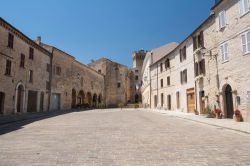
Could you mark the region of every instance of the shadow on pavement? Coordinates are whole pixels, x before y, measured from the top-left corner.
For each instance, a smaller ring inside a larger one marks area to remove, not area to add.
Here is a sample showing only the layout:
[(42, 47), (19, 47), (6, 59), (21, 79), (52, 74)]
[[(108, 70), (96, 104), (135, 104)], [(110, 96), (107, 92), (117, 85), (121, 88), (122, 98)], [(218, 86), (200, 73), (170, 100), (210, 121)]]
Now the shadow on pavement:
[(46, 119), (62, 115), (67, 114), (74, 112), (78, 112), (89, 111), (93, 109), (74, 109), (76, 110), (60, 111), (43, 112), (35, 113), (28, 113), (20, 115), (14, 115), (4, 116), (0, 117), (0, 135), (7, 134), (7, 133), (21, 129), (26, 125), (31, 123), (45, 119)]

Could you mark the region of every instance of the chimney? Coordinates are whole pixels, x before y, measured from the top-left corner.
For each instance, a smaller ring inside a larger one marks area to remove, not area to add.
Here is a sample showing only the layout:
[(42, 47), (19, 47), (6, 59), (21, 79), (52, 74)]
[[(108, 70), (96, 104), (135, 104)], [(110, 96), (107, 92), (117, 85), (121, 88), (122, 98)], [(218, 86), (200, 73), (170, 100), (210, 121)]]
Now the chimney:
[(38, 36), (36, 40), (36, 43), (40, 45), (41, 43), (41, 36)]

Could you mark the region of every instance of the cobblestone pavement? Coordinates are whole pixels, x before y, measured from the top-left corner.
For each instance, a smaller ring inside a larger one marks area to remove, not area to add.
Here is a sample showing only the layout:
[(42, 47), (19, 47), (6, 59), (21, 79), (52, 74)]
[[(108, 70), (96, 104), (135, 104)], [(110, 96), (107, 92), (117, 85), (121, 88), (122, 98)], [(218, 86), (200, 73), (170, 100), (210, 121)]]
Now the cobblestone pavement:
[(12, 124), (6, 127), (10, 128), (10, 132), (0, 135), (0, 166), (6, 166), (25, 165), (29, 166), (52, 165), (80, 165), (101, 165), (99, 166), (122, 165), (141, 166), (143, 165), (154, 166), (162, 165), (166, 166), (185, 165), (191, 166), (200, 165), (212, 165), (216, 166), (223, 165), (229, 165), (250, 166), (250, 135), (225, 129), (168, 116), (164, 116), (154, 113), (137, 111), (93, 110), (95, 111), (74, 112), (33, 122), (22, 126), (18, 123)]

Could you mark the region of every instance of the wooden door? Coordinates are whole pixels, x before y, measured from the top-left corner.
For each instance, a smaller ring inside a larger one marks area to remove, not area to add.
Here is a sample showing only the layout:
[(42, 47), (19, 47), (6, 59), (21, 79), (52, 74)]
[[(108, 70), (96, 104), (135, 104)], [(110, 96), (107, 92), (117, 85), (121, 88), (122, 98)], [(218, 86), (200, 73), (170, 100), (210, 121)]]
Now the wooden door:
[(4, 100), (5, 96), (3, 92), (0, 92), (0, 114), (3, 114), (4, 110)]
[(27, 112), (37, 112), (37, 91), (28, 91), (28, 99)]
[(192, 89), (188, 89), (187, 92), (187, 107), (188, 113), (194, 113), (195, 107), (195, 97), (194, 88), (190, 88)]

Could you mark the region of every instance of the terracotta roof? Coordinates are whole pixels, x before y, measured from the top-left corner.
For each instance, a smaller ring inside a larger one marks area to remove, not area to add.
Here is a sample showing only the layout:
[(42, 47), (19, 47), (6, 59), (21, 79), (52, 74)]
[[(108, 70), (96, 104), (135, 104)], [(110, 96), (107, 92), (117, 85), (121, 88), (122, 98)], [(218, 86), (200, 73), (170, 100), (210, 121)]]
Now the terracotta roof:
[(174, 42), (170, 43), (169, 43), (158, 48), (153, 49), (151, 52), (153, 53), (152, 58), (152, 64), (156, 63), (158, 61), (162, 58), (167, 55), (176, 48), (179, 44), (180, 43)]

